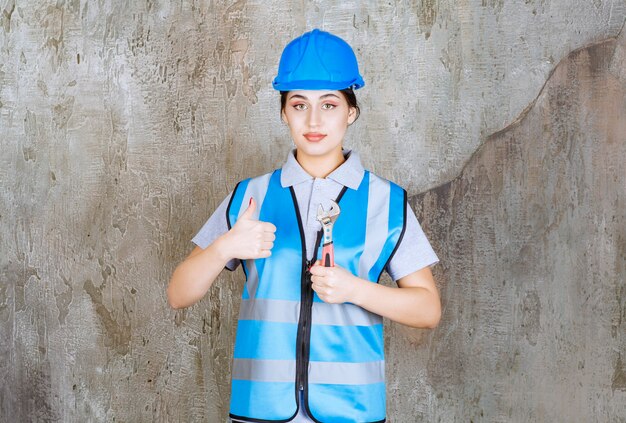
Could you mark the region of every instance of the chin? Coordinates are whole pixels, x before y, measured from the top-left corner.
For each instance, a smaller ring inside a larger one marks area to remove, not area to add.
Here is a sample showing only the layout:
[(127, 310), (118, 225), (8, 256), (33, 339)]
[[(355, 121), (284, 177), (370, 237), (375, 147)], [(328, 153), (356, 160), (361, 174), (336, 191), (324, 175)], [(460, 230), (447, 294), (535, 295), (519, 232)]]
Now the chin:
[(327, 149), (309, 148), (305, 147), (303, 148), (299, 148), (299, 152), (300, 151), (304, 154), (311, 156), (319, 157), (329, 155), (332, 153), (332, 150)]
[(318, 143), (307, 141), (305, 140), (304, 142), (296, 146), (300, 150), (307, 154), (314, 156), (319, 156), (323, 155), (332, 154), (336, 150), (341, 149), (341, 145), (336, 145), (330, 146), (322, 142)]

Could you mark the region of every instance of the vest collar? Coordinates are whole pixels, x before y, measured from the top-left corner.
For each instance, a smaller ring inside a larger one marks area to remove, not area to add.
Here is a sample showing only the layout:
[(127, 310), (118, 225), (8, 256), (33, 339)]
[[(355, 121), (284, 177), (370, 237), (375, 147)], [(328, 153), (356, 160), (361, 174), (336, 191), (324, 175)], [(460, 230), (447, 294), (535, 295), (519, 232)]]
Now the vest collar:
[[(344, 148), (343, 153), (346, 161), (326, 177), (342, 185), (354, 190), (358, 189), (364, 175), (364, 169), (361, 163), (360, 158), (357, 152), (353, 150), (345, 150)], [(305, 171), (297, 161), (295, 157), (296, 149), (292, 149), (289, 153), (285, 163), (282, 167), (281, 178), (281, 184), (283, 188), (299, 184), (305, 181), (313, 179), (313, 177)]]

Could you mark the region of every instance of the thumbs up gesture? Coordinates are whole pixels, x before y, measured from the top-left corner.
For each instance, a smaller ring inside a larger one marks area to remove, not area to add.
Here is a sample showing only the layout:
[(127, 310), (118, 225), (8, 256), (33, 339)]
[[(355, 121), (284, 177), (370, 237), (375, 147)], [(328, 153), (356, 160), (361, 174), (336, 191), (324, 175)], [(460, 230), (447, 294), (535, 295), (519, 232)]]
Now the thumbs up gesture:
[(276, 227), (272, 223), (260, 221), (254, 217), (255, 210), (257, 205), (255, 200), (251, 196), (248, 208), (245, 211), (238, 219), (234, 226), (224, 235), (224, 241), (222, 247), (229, 258), (248, 259), (265, 258), (270, 256), (275, 238)]

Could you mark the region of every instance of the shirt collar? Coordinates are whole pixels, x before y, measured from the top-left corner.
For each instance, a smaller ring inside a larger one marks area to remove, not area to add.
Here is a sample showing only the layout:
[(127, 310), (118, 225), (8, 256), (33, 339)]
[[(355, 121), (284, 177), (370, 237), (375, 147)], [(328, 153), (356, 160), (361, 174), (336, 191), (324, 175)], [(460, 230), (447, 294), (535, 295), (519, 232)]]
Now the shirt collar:
[[(342, 164), (326, 177), (329, 178), (349, 188), (356, 190), (360, 184), (364, 174), (364, 169), (361, 163), (360, 158), (357, 152), (353, 150), (345, 150), (344, 148), (343, 153), (345, 160)], [(313, 177), (305, 171), (297, 161), (295, 157), (296, 149), (292, 149), (289, 153), (286, 162), (282, 167), (281, 178), (281, 186), (286, 187), (296, 185), (305, 181), (313, 179)]]

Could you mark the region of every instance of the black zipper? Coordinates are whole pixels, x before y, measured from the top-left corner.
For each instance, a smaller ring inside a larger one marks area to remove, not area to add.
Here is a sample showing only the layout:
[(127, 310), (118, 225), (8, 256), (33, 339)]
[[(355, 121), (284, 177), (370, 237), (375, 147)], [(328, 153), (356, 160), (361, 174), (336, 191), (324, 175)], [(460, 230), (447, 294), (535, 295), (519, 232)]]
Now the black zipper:
[(306, 256), (306, 246), (302, 221), (299, 210), (299, 207), (293, 187), (289, 187), (296, 215), (301, 241), (302, 260), (301, 279), (301, 285), (300, 314), (298, 324), (296, 344), (296, 390), (295, 395), (296, 403), (299, 404), (299, 391), (304, 389), (304, 382), (302, 376), (302, 368), (304, 344), (303, 345), (304, 333), (302, 326), (305, 319), (306, 309), (304, 306), (306, 298), (308, 275), (307, 277), (308, 263)]
[(312, 259), (307, 261), (306, 258), (303, 260), (304, 264), (302, 275), (302, 285), (301, 304), (300, 323), (299, 328), (301, 331), (300, 343), (297, 345), (301, 345), (300, 352), (300, 365), (298, 369), (299, 390), (304, 390), (304, 386), (306, 386), (308, 381), (308, 374), (307, 369), (309, 360), (311, 324), (312, 304), (314, 295), (311, 286), (311, 274), (309, 271), (310, 267), (317, 261), (317, 253), (323, 232), (323, 228), (318, 232), (315, 245), (314, 254)]

